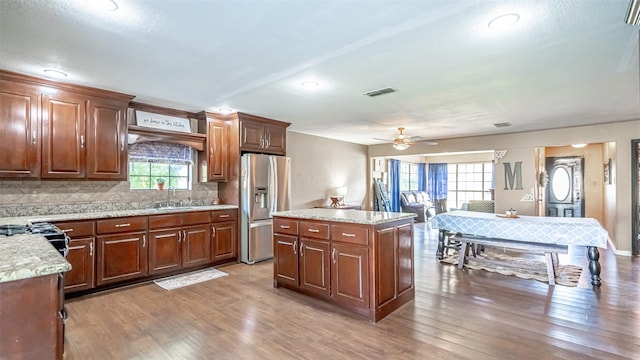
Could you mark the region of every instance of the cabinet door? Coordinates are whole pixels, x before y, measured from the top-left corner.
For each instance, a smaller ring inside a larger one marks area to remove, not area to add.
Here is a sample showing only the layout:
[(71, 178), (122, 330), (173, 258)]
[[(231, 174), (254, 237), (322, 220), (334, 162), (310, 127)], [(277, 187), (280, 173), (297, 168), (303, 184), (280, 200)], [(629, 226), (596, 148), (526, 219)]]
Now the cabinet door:
[(413, 224), (409, 223), (397, 227), (398, 247), (398, 296), (402, 295), (405, 292), (414, 288), (414, 271)]
[(240, 149), (244, 151), (257, 151), (261, 152), (265, 150), (266, 144), (264, 136), (264, 125), (259, 123), (255, 123), (250, 121), (244, 121), (240, 120)]
[(38, 128), (38, 95), (35, 87), (6, 81), (0, 81), (0, 178), (28, 178), (40, 176), (40, 132)]
[(96, 286), (147, 276), (147, 253), (146, 232), (136, 232), (116, 235), (98, 236), (97, 241), (98, 244), (97, 251), (98, 260), (97, 265), (97, 277)]
[(42, 95), (42, 178), (85, 178), (85, 149), (86, 145), (85, 126), (85, 98), (79, 95), (62, 91), (58, 91), (55, 95)]
[(210, 118), (208, 121), (208, 137), (207, 142), (208, 150), (208, 181), (227, 181), (228, 165), (228, 153), (230, 130), (230, 125), (228, 121)]
[(330, 245), (328, 241), (321, 241), (304, 238), (300, 238), (299, 254), (300, 288), (319, 295), (328, 297), (330, 293)]
[(181, 268), (182, 255), (181, 253), (180, 242), (182, 234), (181, 229), (176, 228), (170, 229), (149, 231), (149, 274), (152, 275), (173, 271)]
[(279, 155), (286, 155), (286, 127), (272, 126), (266, 126), (264, 131), (264, 135), (266, 143), (266, 150), (271, 153)]
[(127, 104), (116, 101), (93, 99), (88, 102), (87, 113), (86, 163), (88, 179), (127, 180), (127, 154), (126, 121)]
[(226, 222), (214, 223), (212, 226), (212, 248), (213, 252), (212, 256), (214, 261), (229, 260), (233, 260), (237, 259), (237, 222), (233, 221)]
[(331, 272), (332, 276), (331, 289), (331, 295), (335, 301), (347, 305), (361, 307), (366, 309), (370, 309), (369, 298), (369, 273), (368, 248), (361, 246), (354, 246), (345, 244), (333, 243), (331, 251)]
[(188, 267), (202, 265), (210, 262), (211, 258), (211, 240), (209, 224), (189, 227), (183, 229), (182, 241), (181, 245), (182, 249), (182, 267)]
[(92, 289), (95, 285), (95, 261), (94, 257), (95, 251), (95, 238), (91, 237), (89, 238), (71, 238), (69, 246), (69, 252), (66, 259), (72, 266), (71, 270), (65, 273), (64, 278), (64, 287), (65, 293), (70, 293), (78, 291)]
[(273, 234), (274, 244), (274, 280), (279, 283), (294, 286), (298, 286), (298, 239), (296, 236), (292, 236), (279, 234)]
[(375, 270), (376, 292), (376, 305), (379, 306), (395, 299), (398, 294), (398, 258), (397, 254), (398, 250), (394, 227), (380, 229), (375, 231), (376, 242), (375, 253), (376, 266)]

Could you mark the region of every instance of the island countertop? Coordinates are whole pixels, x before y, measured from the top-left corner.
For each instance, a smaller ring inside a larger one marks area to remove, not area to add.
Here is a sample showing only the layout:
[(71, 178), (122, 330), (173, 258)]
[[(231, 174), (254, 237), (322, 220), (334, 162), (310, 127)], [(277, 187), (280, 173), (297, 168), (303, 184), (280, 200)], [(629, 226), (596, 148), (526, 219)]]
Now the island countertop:
[(415, 218), (417, 214), (411, 213), (381, 212), (375, 211), (368, 211), (344, 209), (313, 208), (315, 209), (308, 209), (273, 212), (271, 215), (277, 217), (281, 217), (316, 220), (349, 223), (372, 225), (376, 225), (399, 220)]
[(17, 234), (12, 236), (0, 236), (0, 283), (69, 271), (72, 267), (67, 261), (49, 242), (44, 236), (32, 234)]

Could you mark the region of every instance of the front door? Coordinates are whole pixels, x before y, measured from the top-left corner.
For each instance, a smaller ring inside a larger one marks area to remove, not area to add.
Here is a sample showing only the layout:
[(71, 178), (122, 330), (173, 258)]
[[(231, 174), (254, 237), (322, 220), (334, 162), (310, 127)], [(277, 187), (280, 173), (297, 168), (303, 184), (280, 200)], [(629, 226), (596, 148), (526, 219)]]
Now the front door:
[(632, 140), (632, 218), (632, 235), (634, 240), (632, 243), (632, 255), (640, 255), (640, 139)]
[(549, 176), (546, 195), (546, 216), (555, 217), (584, 217), (584, 176), (583, 172), (584, 164), (584, 157), (547, 157), (545, 165), (546, 171)]

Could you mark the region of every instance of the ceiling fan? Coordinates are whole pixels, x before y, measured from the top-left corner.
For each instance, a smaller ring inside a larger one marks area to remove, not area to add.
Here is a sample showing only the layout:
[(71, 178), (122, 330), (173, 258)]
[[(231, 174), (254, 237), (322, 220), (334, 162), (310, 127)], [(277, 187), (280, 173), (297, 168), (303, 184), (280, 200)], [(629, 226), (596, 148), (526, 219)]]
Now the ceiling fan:
[(374, 138), (375, 140), (379, 140), (388, 142), (392, 143), (393, 147), (398, 150), (406, 150), (410, 145), (418, 142), (427, 145), (436, 145), (439, 143), (432, 141), (428, 141), (419, 136), (409, 136), (404, 134), (405, 127), (398, 127), (399, 134), (395, 136), (393, 140), (386, 139)]

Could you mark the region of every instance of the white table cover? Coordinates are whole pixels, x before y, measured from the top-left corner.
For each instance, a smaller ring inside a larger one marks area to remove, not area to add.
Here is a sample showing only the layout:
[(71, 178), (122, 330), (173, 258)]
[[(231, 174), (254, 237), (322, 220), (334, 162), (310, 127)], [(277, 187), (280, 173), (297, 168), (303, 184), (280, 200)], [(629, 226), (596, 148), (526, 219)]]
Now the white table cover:
[(431, 221), (432, 227), (472, 235), (541, 243), (564, 245), (580, 245), (607, 248), (608, 233), (595, 218), (587, 218), (546, 217), (532, 216), (520, 216), (516, 218), (510, 218), (500, 217), (495, 214), (478, 212), (462, 211), (453, 211), (453, 212), (437, 214)]

